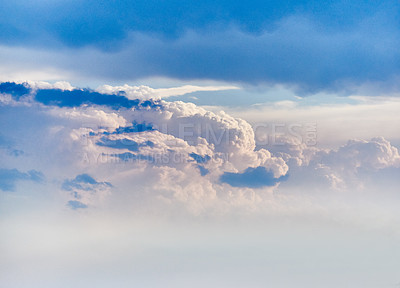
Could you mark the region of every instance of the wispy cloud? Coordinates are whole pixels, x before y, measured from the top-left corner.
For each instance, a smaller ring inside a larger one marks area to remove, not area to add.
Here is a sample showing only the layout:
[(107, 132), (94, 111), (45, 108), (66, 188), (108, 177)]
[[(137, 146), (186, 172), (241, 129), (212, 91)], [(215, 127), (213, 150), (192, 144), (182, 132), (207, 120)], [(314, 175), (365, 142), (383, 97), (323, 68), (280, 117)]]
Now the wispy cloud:
[(203, 86), (185, 85), (180, 87), (164, 88), (160, 88), (156, 89), (146, 86), (130, 86), (126, 84), (122, 86), (116, 86), (104, 85), (96, 89), (99, 92), (107, 94), (117, 94), (122, 92), (130, 99), (158, 99), (167, 98), (173, 96), (179, 96), (195, 92), (202, 91), (213, 91), (234, 90), (241, 89), (236, 86)]

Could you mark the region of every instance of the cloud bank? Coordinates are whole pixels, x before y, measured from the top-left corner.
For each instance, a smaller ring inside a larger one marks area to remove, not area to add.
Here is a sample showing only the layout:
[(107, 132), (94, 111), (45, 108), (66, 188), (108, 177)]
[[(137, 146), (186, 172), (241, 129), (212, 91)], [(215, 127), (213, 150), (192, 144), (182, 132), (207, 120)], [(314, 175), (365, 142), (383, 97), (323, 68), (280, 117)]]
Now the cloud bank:
[[(0, 227), (5, 232), (0, 239), (0, 283), (7, 287), (84, 287), (94, 285), (106, 288), (118, 285), (122, 287), (142, 286), (165, 287), (165, 282), (175, 287), (219, 287), (226, 285), (264, 287), (266, 276), (273, 285), (281, 287), (339, 287), (344, 284), (374, 288), (397, 276), (398, 257), (393, 257), (393, 251), (398, 251), (400, 233), (398, 219), (400, 157), (397, 147), (384, 137), (374, 137), (369, 140), (351, 140), (331, 148), (310, 145), (297, 134), (279, 132), (273, 145), (260, 146), (257, 140), (257, 127), (214, 107), (210, 110), (188, 103), (148, 98), (130, 99), (120, 90), (104, 93), (88, 89), (75, 88), (65, 82), (55, 84), (31, 83), (1, 83), (0, 102)], [(383, 267), (386, 273), (374, 273)], [(155, 270), (160, 277), (153, 278)]]
[[(185, 203), (188, 209), (198, 212), (221, 203), (227, 207), (238, 205), (246, 206), (250, 203), (261, 203), (273, 193), (284, 193), (288, 189), (292, 191), (293, 187), (314, 185), (313, 189), (331, 191), (365, 188), (367, 176), (382, 171), (391, 172), (400, 167), (400, 157), (397, 148), (382, 137), (369, 140), (352, 140), (338, 149), (325, 149), (308, 145), (292, 135), (279, 136), (279, 144), (262, 148), (257, 146), (253, 127), (246, 121), (231, 116), (222, 111), (212, 112), (192, 104), (178, 101), (170, 102), (145, 96), (141, 99), (128, 99), (125, 92), (120, 87), (105, 94), (91, 90), (74, 88), (65, 83), (52, 87), (46, 84), (22, 83), (2, 83), (1, 97), (10, 101), (1, 103), (4, 119), (10, 121), (13, 114), (22, 109), (27, 119), (34, 116), (35, 120), (29, 123), (16, 121), (12, 129), (2, 125), (2, 143), (7, 143), (1, 151), (9, 162), (4, 168), (3, 190), (14, 190), (16, 180), (33, 180), (33, 174), (18, 172), (23, 162), (32, 163), (33, 169), (42, 171), (46, 177), (60, 183), (57, 188), (63, 196), (68, 206), (76, 210), (102, 205), (115, 193), (134, 193), (136, 199), (150, 199), (167, 203)], [(9, 152), (21, 148), (25, 151), (18, 156)], [(43, 131), (39, 139), (36, 133), (28, 134), (32, 131)], [(18, 137), (12, 132), (19, 129), (22, 134)]]

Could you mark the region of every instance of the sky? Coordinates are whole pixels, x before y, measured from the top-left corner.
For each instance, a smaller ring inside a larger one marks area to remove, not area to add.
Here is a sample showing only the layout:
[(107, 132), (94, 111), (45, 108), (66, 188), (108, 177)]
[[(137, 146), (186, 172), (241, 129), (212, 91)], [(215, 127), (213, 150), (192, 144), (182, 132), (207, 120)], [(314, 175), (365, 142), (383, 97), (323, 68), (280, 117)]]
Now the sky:
[(107, 287), (267, 287), (278, 288), (301, 287), (398, 287), (400, 282), (399, 178), (400, 168), (400, 85), (400, 11), (399, 1), (214, 1), (83, 1), (72, 0), (0, 1), (0, 236), (0, 286), (10, 288)]

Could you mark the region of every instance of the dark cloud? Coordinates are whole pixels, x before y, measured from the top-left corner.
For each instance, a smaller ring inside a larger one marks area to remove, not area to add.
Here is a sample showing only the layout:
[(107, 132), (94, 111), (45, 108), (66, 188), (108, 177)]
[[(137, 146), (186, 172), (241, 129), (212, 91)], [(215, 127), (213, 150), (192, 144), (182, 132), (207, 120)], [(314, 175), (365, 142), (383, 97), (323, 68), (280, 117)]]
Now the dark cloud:
[[(304, 19), (292, 19), (288, 23), (284, 23), (272, 33), (267, 33), (257, 36), (244, 34), (237, 31), (221, 32), (216, 31), (213, 35), (195, 34), (189, 34), (177, 41), (167, 43), (144, 37), (131, 53), (124, 54), (125, 60), (144, 68), (139, 76), (166, 75), (170, 77), (190, 80), (199, 78), (255, 84), (264, 83), (281, 83), (292, 86), (305, 93), (310, 93), (322, 90), (343, 90), (366, 83), (392, 80), (400, 75), (400, 53), (395, 47), (400, 46), (400, 31), (386, 26), (381, 28), (369, 27), (376, 24), (366, 24), (355, 31), (332, 34), (328, 32), (319, 30), (317, 26)], [(120, 77), (126, 77), (124, 70), (120, 70)]]
[(27, 172), (22, 172), (16, 169), (0, 169), (0, 189), (4, 191), (14, 191), (16, 187), (16, 183), (19, 181), (24, 180), (39, 182), (43, 181), (44, 177), (42, 173), (35, 170), (31, 170)]
[[(212, 33), (200, 33), (190, 32), (173, 41), (162, 40), (146, 35), (137, 35), (126, 41), (125, 46), (120, 52), (112, 53), (91, 50), (64, 50), (63, 55), (56, 55), (58, 60), (50, 65), (76, 73), (80, 77), (99, 78), (114, 81), (129, 81), (145, 77), (164, 76), (184, 80), (209, 79), (255, 85), (280, 83), (296, 89), (304, 94), (327, 90), (352, 93), (355, 88), (364, 84), (379, 86), (379, 90), (391, 90), (398, 91), (400, 88), (396, 80), (400, 75), (400, 53), (397, 48), (400, 44), (400, 30), (394, 28), (394, 21), (379, 26), (372, 19), (351, 31), (333, 33), (319, 28), (317, 24), (300, 17), (280, 24), (274, 32), (257, 35), (247, 34), (234, 29), (223, 31), (216, 30)], [(32, 66), (36, 67), (44, 65), (40, 62)], [(127, 103), (119, 106), (129, 106)]]
[[(159, 36), (168, 39), (174, 39), (188, 29), (204, 31), (209, 31), (211, 27), (224, 27), (233, 25), (249, 33), (259, 33), (264, 30), (273, 30), (277, 21), (290, 15), (305, 14), (322, 25), (335, 29), (341, 29), (353, 26), (367, 16), (381, 10), (383, 6), (391, 8), (397, 7), (398, 3), (393, 0), (380, 3), (364, 0), (351, 3), (338, 0), (326, 2), (314, 0), (303, 0), (297, 1), (281, 0), (263, 1), (259, 0), (241, 1), (219, 0), (208, 0), (198, 3), (184, 0), (164, 1), (150, 0), (130, 1), (126, 0), (117, 2), (110, 0), (102, 1), (85, 0), (77, 2), (61, 1), (46, 2), (31, 4), (27, 2), (16, 5), (11, 2), (1, 1), (0, 6), (1, 15), (0, 22), (1, 32), (0, 41), (19, 43), (28, 41), (40, 44), (40, 40), (44, 38), (48, 40), (54, 38), (59, 42), (75, 47), (86, 45), (95, 45), (104, 49), (115, 49), (115, 43), (125, 38), (129, 32), (141, 32)], [(47, 42), (40, 45), (50, 45), (48, 41)]]
[[(54, 57), (44, 57), (38, 65), (57, 68), (76, 75), (118, 81), (126, 81), (146, 77), (163, 76), (187, 80), (208, 79), (255, 84), (284, 84), (295, 87), (302, 93), (312, 93), (322, 90), (343, 90), (354, 85), (387, 81), (395, 82), (400, 73), (400, 56), (399, 2), (392, 0), (379, 2), (366, 0), (356, 1), (316, 1), (312, 0), (292, 1), (202, 1), (201, 6), (197, 3), (180, 0), (174, 1), (97, 1), (88, 0), (71, 3), (63, 1), (59, 2), (17, 6), (6, 3), (0, 4), (0, 11), (4, 12), (0, 20), (0, 43), (7, 46), (11, 43), (47, 51)], [(25, 64), (27, 58), (43, 57), (43, 53), (30, 57), (22, 57)], [(58, 46), (68, 47), (58, 54)], [(119, 105), (125, 107), (131, 105), (125, 102)], [(391, 89), (399, 90), (398, 84)], [(72, 103), (60, 102), (66, 106)], [(91, 48), (80, 49), (83, 45)]]
[(251, 168), (251, 167), (246, 169), (243, 173), (238, 173), (226, 172), (220, 177), (220, 181), (228, 184), (234, 187), (240, 187), (259, 188), (267, 186), (273, 186), (280, 182), (285, 181), (288, 177), (288, 175), (282, 176), (278, 178), (275, 178), (272, 172), (268, 170), (264, 167)]

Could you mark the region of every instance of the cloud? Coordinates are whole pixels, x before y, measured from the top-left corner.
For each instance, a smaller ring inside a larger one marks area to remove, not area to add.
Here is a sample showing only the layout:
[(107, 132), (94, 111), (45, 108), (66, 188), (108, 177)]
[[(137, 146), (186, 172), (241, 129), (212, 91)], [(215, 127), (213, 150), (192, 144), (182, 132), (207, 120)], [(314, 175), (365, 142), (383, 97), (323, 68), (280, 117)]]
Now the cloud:
[(16, 187), (16, 182), (24, 180), (28, 181), (39, 182), (43, 181), (44, 175), (40, 172), (35, 170), (31, 170), (27, 172), (22, 172), (16, 169), (8, 169), (0, 168), (0, 189), (4, 191), (15, 191)]
[[(47, 45), (55, 45), (54, 40), (73, 47), (80, 47), (86, 45), (93, 45), (112, 50), (110, 43), (117, 43), (126, 37), (129, 31), (133, 31), (151, 34), (169, 39), (178, 37), (187, 30), (209, 31), (215, 27), (238, 26), (242, 31), (255, 34), (265, 30), (270, 31), (274, 29), (276, 22), (285, 17), (301, 14), (306, 15), (323, 26), (333, 29), (349, 29), (369, 16), (384, 11), (389, 11), (397, 6), (395, 1), (387, 1), (376, 6), (367, 1), (359, 1), (355, 4), (344, 3), (340, 1), (333, 1), (324, 5), (317, 1), (302, 1), (291, 3), (283, 3), (279, 1), (272, 1), (267, 3), (257, 0), (245, 3), (222, 0), (205, 2), (200, 6), (182, 1), (163, 3), (152, 1), (137, 1), (133, 4), (129, 1), (120, 1), (117, 6), (113, 1), (103, 1), (102, 6), (91, 0), (85, 0), (78, 3), (61, 2), (49, 3), (39, 3), (33, 7), (30, 3), (22, 3), (17, 6), (6, 3), (2, 3), (0, 7), (5, 13), (0, 23), (4, 31), (0, 40), (15, 43), (20, 43), (24, 41), (38, 45), (45, 45), (38, 40), (48, 39)], [(71, 20), (67, 24), (62, 20), (67, 18)], [(42, 15), (56, 15), (53, 17), (42, 17)], [(91, 14), (84, 13), (90, 9)], [(12, 21), (19, 18), (21, 21)]]
[[(134, 5), (125, 3), (114, 5), (107, 1), (101, 8), (90, 1), (84, 1), (75, 7), (67, 3), (35, 7), (36, 14), (26, 7), (3, 7), (3, 11), (11, 10), (10, 15), (18, 15), (8, 21), (2, 18), (4, 31), (21, 29), (24, 33), (3, 34), (4, 47), (1, 57), (5, 59), (7, 67), (4, 76), (10, 75), (16, 67), (22, 67), (28, 71), (36, 70), (48, 76), (50, 70), (57, 74), (74, 77), (74, 81), (100, 79), (115, 83), (148, 77), (163, 77), (188, 80), (201, 79), (226, 81), (230, 83), (271, 84), (283, 84), (303, 94), (310, 94), (325, 90), (351, 94), (360, 87), (378, 94), (382, 92), (398, 92), (398, 60), (399, 32), (396, 14), (398, 3), (393, 0), (374, 6), (368, 1), (358, 1), (357, 5), (334, 1), (322, 9), (321, 4), (315, 1), (287, 4), (283, 5), (274, 0), (267, 5), (256, 0), (253, 5), (232, 4), (227, 2), (205, 3), (203, 8), (190, 9), (191, 3), (172, 3), (158, 4), (151, 8), (141, 2)], [(185, 88), (153, 91), (161, 97), (183, 93), (198, 88), (186, 87)], [(33, 27), (27, 23), (14, 26), (12, 19), (35, 19)], [(93, 12), (93, 17), (76, 17), (88, 8)], [(44, 19), (36, 19), (38, 15), (46, 15), (46, 12), (57, 16)], [(145, 94), (149, 92), (134, 87), (129, 91)], [(11, 38), (15, 40), (16, 49), (8, 49)], [(62, 19), (70, 18), (67, 27)], [(114, 13), (104, 13), (105, 7)], [(95, 16), (97, 12), (100, 17), (101, 23)], [(178, 15), (175, 11), (187, 11)], [(77, 6), (86, 7), (77, 11)], [(163, 6), (165, 11), (157, 11)]]
[[(395, 64), (398, 57), (392, 47), (399, 44), (392, 40), (399, 32), (385, 26), (385, 32), (371, 28), (372, 23), (363, 23), (357, 32), (349, 32), (329, 34), (318, 29), (316, 24), (302, 18), (287, 19), (278, 24), (278, 28), (272, 32), (259, 35), (246, 34), (235, 30), (217, 32), (211, 35), (198, 34), (194, 32), (189, 32), (175, 42), (165, 42), (153, 39), (145, 35), (135, 37), (142, 39), (137, 47), (137, 54), (120, 52), (137, 65), (145, 67), (148, 74), (142, 76), (150, 76), (156, 73), (174, 78), (187, 79), (211, 79), (249, 83), (279, 83), (294, 87), (300, 92), (314, 93), (322, 90), (343, 91), (366, 82), (394, 81), (399, 74)], [(375, 32), (373, 37), (389, 45), (379, 48), (368, 40)], [(147, 59), (138, 55), (148, 55)], [(158, 59), (156, 63), (150, 59)], [(191, 63), (190, 68), (185, 64)], [(371, 62), (372, 57), (376, 62)], [(386, 39), (386, 35), (392, 35)]]
[[(49, 113), (53, 116), (59, 118), (68, 119), (69, 123), (73, 122), (77, 123), (85, 128), (93, 126), (102, 126), (106, 127), (110, 129), (116, 129), (114, 133), (119, 133), (119, 131), (126, 129), (127, 122), (124, 117), (123, 117), (117, 113), (108, 111), (103, 111), (100, 107), (85, 106), (78, 109), (74, 108), (70, 109), (66, 107), (61, 109), (58, 108), (50, 110)], [(145, 129), (140, 126), (136, 128), (137, 129)], [(135, 129), (132, 126), (129, 126), (130, 129)]]
[[(103, 105), (116, 110), (120, 108), (131, 108), (137, 106), (145, 107), (152, 106), (156, 107), (158, 105), (150, 99), (143, 101), (137, 98), (132, 100), (125, 97), (126, 93), (125, 91), (116, 90), (110, 91), (110, 94), (101, 93), (88, 89), (78, 89), (74, 87), (67, 82), (63, 81), (57, 82), (54, 84), (43, 82), (28, 81), (21, 84), (19, 84), (12, 82), (4, 82), (0, 84), (0, 94), (10, 95), (16, 101), (20, 100), (20, 97), (30, 94), (34, 94), (34, 100), (43, 104), (61, 107), (76, 107), (84, 105)], [(116, 92), (116, 94), (111, 94)]]
[[(378, 171), (384, 176), (399, 166), (398, 149), (385, 138), (374, 138), (368, 141), (352, 140), (338, 149), (309, 146), (294, 134), (289, 137), (277, 135), (277, 145), (257, 146), (255, 128), (243, 119), (237, 118), (217, 109), (213, 112), (193, 104), (176, 101), (129, 99), (122, 95), (104, 94), (90, 90), (73, 89), (64, 91), (57, 88), (43, 90), (39, 87), (30, 91), (31, 98), (23, 97), (15, 101), (24, 105), (1, 104), (3, 119), (10, 119), (16, 115), (24, 115), (24, 121), (14, 121), (13, 129), (2, 125), (2, 139), (13, 138), (13, 146), (23, 148), (24, 154), (17, 157), (8, 157), (10, 163), (19, 169), (25, 165), (41, 171), (56, 181), (61, 181), (66, 203), (70, 208), (79, 210), (80, 206), (95, 207), (122, 197), (133, 197), (138, 207), (147, 201), (172, 205), (182, 205), (195, 213), (214, 207), (255, 207), (269, 198), (272, 193), (300, 187), (306, 191), (321, 190), (326, 191), (343, 190), (353, 188), (357, 191), (367, 184), (366, 175), (372, 175)], [(47, 99), (57, 99), (58, 105), (51, 101), (38, 101), (37, 94), (41, 91), (46, 91)], [(118, 104), (133, 101), (137, 104), (127, 108)], [(75, 90), (79, 101), (68, 99)], [(279, 109), (299, 109), (294, 106)], [(114, 183), (112, 187), (106, 183)]]
[[(163, 192), (165, 199), (190, 199), (187, 193), (190, 191), (207, 199), (216, 193), (220, 175), (225, 171), (239, 173), (250, 167), (267, 167), (277, 178), (287, 173), (287, 166), (283, 160), (275, 157), (265, 150), (255, 151), (254, 133), (250, 125), (241, 119), (236, 119), (222, 112), (216, 114), (189, 103), (160, 101), (153, 105), (138, 104), (128, 109), (117, 109), (114, 104), (98, 106), (99, 102), (96, 97), (88, 98), (87, 104), (78, 106), (81, 102), (70, 105), (48, 103), (48, 113), (54, 117), (64, 119), (70, 128), (64, 128), (65, 132), (58, 137), (60, 143), (68, 143), (74, 149), (64, 153), (80, 155), (88, 167), (107, 170), (115, 168), (127, 177), (121, 181), (128, 184), (131, 180), (126, 171), (133, 169), (148, 169), (147, 173), (154, 174), (151, 187), (156, 191), (165, 190), (165, 177), (159, 174), (168, 173), (175, 181), (173, 192)], [(55, 89), (45, 91), (49, 96), (53, 90), (58, 99), (70, 96), (69, 92)], [(191, 178), (204, 178), (197, 180), (203, 187), (200, 194), (192, 187)], [(37, 101), (42, 90), (38, 89), (33, 99)], [(81, 123), (85, 123), (94, 122), (84, 128)], [(111, 94), (102, 94), (108, 98)], [(85, 95), (92, 91), (84, 91)], [(182, 190), (178, 194), (175, 189)], [(78, 200), (84, 204), (90, 206), (85, 202)], [(131, 100), (143, 103), (139, 100)], [(39, 101), (44, 104), (48, 102)], [(194, 199), (199, 199), (197, 195)]]
[(72, 91), (77, 88), (75, 87), (73, 87), (69, 82), (63, 81), (58, 81), (53, 84), (47, 82), (41, 81), (25, 81), (26, 85), (30, 85), (28, 86), (35, 91), (40, 89), (45, 90), (52, 89), (56, 89), (64, 91), (65, 90)]
[(359, 168), (377, 171), (378, 170), (390, 167), (400, 167), (400, 156), (397, 148), (391, 145), (390, 142), (382, 137), (376, 137), (368, 141), (362, 140), (351, 140), (347, 142), (347, 144), (341, 147), (336, 151), (331, 151), (325, 154), (320, 155), (321, 162), (331, 166), (338, 166), (348, 172), (356, 172)]
[(127, 98), (132, 99), (158, 99), (167, 98), (173, 96), (179, 96), (199, 91), (212, 91), (235, 90), (240, 88), (233, 86), (201, 86), (185, 85), (180, 87), (164, 88), (154, 89), (150, 87), (142, 85), (140, 86), (130, 86), (126, 84), (122, 86), (117, 86), (103, 85), (95, 90), (99, 92), (105, 94), (118, 94), (122, 92)]
[[(400, 156), (397, 148), (388, 141), (382, 137), (376, 137), (369, 140), (351, 140), (337, 149), (326, 149), (310, 146), (299, 142), (298, 139), (285, 139), (284, 144), (275, 146), (272, 150), (276, 156), (282, 157), (288, 165), (293, 185), (303, 186), (308, 186), (313, 183), (313, 190), (320, 191), (322, 187), (345, 191), (349, 189), (365, 189), (365, 185), (369, 183), (369, 179), (374, 179), (379, 174), (383, 174), (393, 175), (393, 169), (397, 170), (400, 166)], [(391, 175), (392, 181), (396, 181)]]
[[(274, 140), (274, 135), (282, 133), (290, 135), (292, 129), (296, 133), (300, 133), (303, 142), (306, 142), (308, 138), (306, 134), (307, 129), (315, 129), (314, 139), (322, 147), (327, 147), (331, 148), (338, 147), (346, 143), (350, 139), (368, 139), (378, 136), (382, 136), (398, 145), (400, 139), (396, 123), (400, 123), (400, 115), (398, 112), (400, 108), (400, 99), (397, 97), (351, 97), (348, 99), (331, 95), (321, 95), (321, 97), (313, 97), (297, 99), (295, 107), (278, 107), (273, 103), (267, 103), (247, 108), (243, 107), (233, 108), (225, 107), (224, 109), (228, 114), (245, 119), (251, 123), (255, 127), (256, 141), (259, 146), (269, 149), (274, 149), (273, 144), (279, 142)], [(269, 137), (266, 145), (265, 137)], [(277, 124), (276, 129), (274, 129), (274, 124)]]

